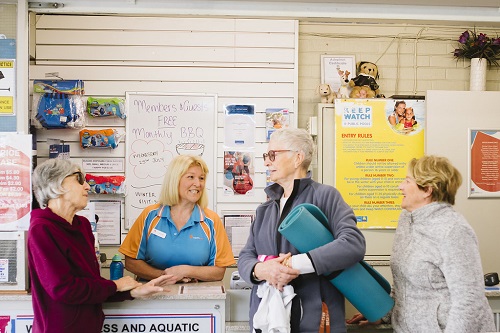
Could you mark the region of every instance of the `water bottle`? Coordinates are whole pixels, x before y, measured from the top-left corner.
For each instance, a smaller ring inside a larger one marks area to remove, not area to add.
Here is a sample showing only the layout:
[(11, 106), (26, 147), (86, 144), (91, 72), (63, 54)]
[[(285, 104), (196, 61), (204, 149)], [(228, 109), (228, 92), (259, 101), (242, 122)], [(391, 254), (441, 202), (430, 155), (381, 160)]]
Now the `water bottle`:
[(112, 259), (112, 261), (110, 265), (110, 279), (112, 280), (116, 280), (122, 278), (124, 273), (124, 266), (122, 262), (121, 256), (117, 253)]

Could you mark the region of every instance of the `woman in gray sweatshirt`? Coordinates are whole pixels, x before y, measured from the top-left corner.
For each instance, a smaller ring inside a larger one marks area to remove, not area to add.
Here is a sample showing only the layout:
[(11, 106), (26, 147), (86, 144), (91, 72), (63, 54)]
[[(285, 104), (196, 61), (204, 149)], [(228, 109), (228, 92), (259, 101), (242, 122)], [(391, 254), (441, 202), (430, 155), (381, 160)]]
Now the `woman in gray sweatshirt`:
[(456, 193), (462, 182), (462, 178), (458, 170), (445, 157), (425, 156), (410, 161), (407, 175), (399, 187), (403, 195), (402, 206), (403, 210), (400, 216), (394, 240), (391, 263), (394, 284), (392, 293), (395, 301), (392, 315), (385, 320), (390, 321), (395, 332), (445, 332), (450, 333), (491, 332), (496, 331), (492, 312), (485, 295), (483, 273), (476, 235), (464, 217), (453, 209)]

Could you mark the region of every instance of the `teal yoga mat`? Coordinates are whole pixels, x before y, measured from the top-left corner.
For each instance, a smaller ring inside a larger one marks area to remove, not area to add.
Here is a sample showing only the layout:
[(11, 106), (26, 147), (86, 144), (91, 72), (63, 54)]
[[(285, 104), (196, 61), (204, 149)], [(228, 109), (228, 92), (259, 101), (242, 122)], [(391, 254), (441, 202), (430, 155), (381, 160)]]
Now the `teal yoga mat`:
[[(343, 270), (340, 274), (339, 274), (329, 281), (335, 286), (368, 321), (373, 322), (378, 320), (384, 316), (391, 310), (394, 305), (394, 300), (389, 296), (391, 287), (387, 280), (374, 269), (363, 261)], [(293, 246), (302, 253), (305, 253), (335, 240), (329, 229), (326, 216), (323, 213), (317, 206), (310, 204), (301, 204), (294, 208), (281, 223), (278, 230)]]

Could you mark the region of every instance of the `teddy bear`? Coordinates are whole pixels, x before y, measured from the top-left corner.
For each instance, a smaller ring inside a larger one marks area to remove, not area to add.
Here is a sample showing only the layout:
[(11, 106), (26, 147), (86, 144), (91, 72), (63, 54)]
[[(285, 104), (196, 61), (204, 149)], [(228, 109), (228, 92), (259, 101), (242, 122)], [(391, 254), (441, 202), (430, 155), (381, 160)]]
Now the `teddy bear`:
[(336, 96), (336, 95), (331, 88), (330, 84), (324, 83), (318, 86), (316, 91), (321, 97), (321, 103), (333, 103), (333, 101)]
[[(351, 98), (365, 98), (363, 97), (355, 97), (366, 93), (367, 96), (372, 96), (366, 98), (383, 97), (380, 95), (379, 86), (376, 81), (379, 77), (377, 65), (371, 62), (362, 61), (358, 63), (357, 68), (357, 76), (349, 81), (349, 85), (352, 89), (350, 95)], [(367, 87), (364, 89), (360, 88), (362, 87)]]
[[(352, 91), (350, 97), (353, 98), (375, 98), (375, 92), (368, 86), (355, 86)], [(353, 93), (354, 90), (354, 95)]]

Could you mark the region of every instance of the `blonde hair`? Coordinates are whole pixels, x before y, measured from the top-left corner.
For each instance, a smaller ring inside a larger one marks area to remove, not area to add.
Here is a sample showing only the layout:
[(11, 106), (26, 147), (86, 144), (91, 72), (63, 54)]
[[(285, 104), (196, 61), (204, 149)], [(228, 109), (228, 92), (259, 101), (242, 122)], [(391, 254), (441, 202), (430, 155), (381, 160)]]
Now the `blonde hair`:
[[(209, 171), (206, 163), (201, 157), (193, 155), (179, 155), (172, 160), (168, 166), (166, 174), (165, 174), (158, 202), (163, 205), (174, 206), (180, 202), (179, 191), (179, 185), (181, 177), (185, 174), (190, 167), (195, 166), (199, 166), (206, 177)], [(208, 205), (208, 195), (205, 187), (200, 198), (197, 203), (202, 209), (206, 208)]]
[(462, 177), (460, 173), (451, 163), (448, 158), (430, 155), (428, 156), (424, 156), (418, 159), (414, 158), (409, 162), (408, 169), (409, 174), (414, 178), (420, 189), (432, 188), (432, 201), (446, 202), (454, 206), (455, 198), (458, 189), (462, 183)]

